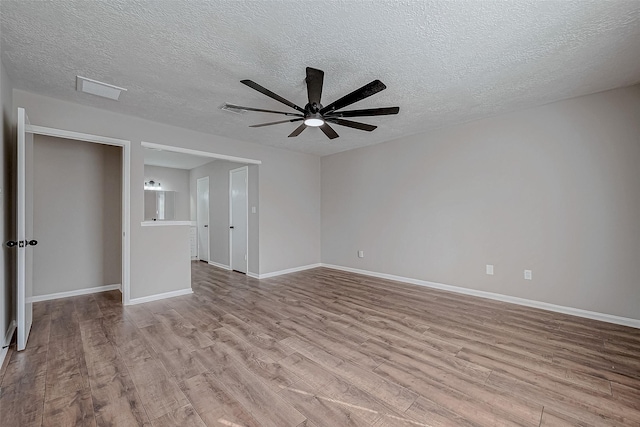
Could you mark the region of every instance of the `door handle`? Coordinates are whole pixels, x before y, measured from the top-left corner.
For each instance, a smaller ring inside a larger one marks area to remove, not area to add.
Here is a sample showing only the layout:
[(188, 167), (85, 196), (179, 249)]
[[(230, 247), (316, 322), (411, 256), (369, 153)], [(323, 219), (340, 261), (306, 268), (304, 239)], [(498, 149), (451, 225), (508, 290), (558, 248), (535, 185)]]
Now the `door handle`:
[(228, 228), (233, 229), (234, 229), (234, 226), (231, 226)]
[(206, 228), (208, 228), (208, 225), (202, 225)]
[(29, 245), (34, 246), (38, 244), (38, 241), (34, 239), (27, 241), (13, 241), (11, 240), (6, 242), (5, 245), (10, 248), (17, 246), (21, 248)]

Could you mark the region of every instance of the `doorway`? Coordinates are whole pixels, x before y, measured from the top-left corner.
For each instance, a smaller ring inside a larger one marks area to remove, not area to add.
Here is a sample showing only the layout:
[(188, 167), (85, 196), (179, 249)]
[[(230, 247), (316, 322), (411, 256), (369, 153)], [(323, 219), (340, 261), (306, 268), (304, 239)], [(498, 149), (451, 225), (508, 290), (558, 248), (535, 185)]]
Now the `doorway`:
[(209, 177), (203, 177), (198, 179), (197, 180), (197, 219), (196, 217), (197, 227), (198, 253), (198, 259), (207, 263), (210, 261), (209, 226), (210, 217), (209, 216)]
[(232, 270), (246, 274), (248, 270), (248, 166), (230, 170), (230, 186), (229, 190), (230, 222), (230, 264)]
[[(176, 211), (184, 210), (191, 227), (191, 259), (195, 261), (203, 260), (213, 267), (232, 271), (231, 252), (232, 225), (231, 190), (231, 171), (244, 168), (244, 178), (240, 178), (241, 190), (246, 200), (239, 204), (244, 205), (244, 220), (237, 221), (239, 229), (235, 234), (245, 236), (240, 238), (244, 245), (237, 243), (234, 247), (242, 253), (236, 256), (233, 269), (253, 277), (258, 277), (260, 256), (259, 249), (259, 167), (261, 161), (142, 141), (142, 146), (145, 152), (145, 180), (153, 179), (157, 183), (162, 182), (162, 188), (177, 190)], [(204, 188), (208, 190), (208, 205), (198, 202), (203, 199)], [(188, 201), (178, 196), (182, 193), (189, 195)], [(203, 238), (204, 248), (199, 250), (201, 234)], [(199, 213), (205, 218), (202, 222), (198, 217)], [(201, 233), (206, 228), (209, 233)]]
[(130, 141), (39, 126), (30, 124), (24, 108), (18, 108), (17, 117), (17, 160), (16, 177), (17, 183), (15, 229), (16, 240), (9, 242), (16, 250), (15, 262), (16, 266), (16, 295), (17, 351), (24, 350), (28, 341), (32, 320), (33, 290), (32, 251), (37, 242), (38, 237), (33, 235), (33, 135), (42, 135), (78, 141), (122, 147), (121, 160), (121, 219), (121, 269), (122, 302), (126, 306), (130, 301), (130, 204)]
[(33, 302), (120, 289), (122, 277), (121, 233), (121, 168), (122, 148), (103, 144), (94, 144), (63, 138), (35, 135), (33, 154), (33, 236), (37, 236), (38, 245), (33, 248)]

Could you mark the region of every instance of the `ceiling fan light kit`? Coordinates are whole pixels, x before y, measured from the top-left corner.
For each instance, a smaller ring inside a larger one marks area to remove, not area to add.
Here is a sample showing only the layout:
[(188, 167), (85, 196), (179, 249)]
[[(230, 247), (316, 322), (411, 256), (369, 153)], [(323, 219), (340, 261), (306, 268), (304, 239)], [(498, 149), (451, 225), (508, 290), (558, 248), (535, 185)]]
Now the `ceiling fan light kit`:
[(285, 123), (303, 121), (288, 137), (296, 137), (308, 127), (318, 127), (330, 140), (339, 137), (329, 123), (369, 132), (375, 130), (376, 126), (364, 123), (343, 119), (343, 117), (360, 117), (397, 114), (400, 107), (387, 107), (357, 110), (337, 111), (386, 89), (385, 85), (380, 80), (375, 80), (326, 106), (321, 105), (321, 96), (323, 85), (324, 71), (317, 69), (306, 67), (306, 80), (308, 96), (308, 104), (303, 108), (250, 80), (244, 80), (240, 82), (255, 90), (292, 108), (298, 112), (287, 112), (240, 106), (231, 104), (225, 104), (223, 109), (235, 110), (239, 112), (250, 111), (270, 113), (295, 117), (291, 119), (254, 125), (249, 127), (261, 127)]
[(325, 122), (322, 116), (318, 113), (313, 113), (305, 117), (304, 123), (306, 126), (317, 127), (321, 126), (326, 123)]

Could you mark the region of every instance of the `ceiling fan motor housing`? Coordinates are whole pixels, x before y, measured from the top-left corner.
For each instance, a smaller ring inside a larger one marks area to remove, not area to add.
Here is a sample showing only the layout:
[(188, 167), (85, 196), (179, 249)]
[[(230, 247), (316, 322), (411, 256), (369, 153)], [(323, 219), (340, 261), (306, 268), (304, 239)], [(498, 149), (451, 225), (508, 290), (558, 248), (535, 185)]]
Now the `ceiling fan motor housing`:
[(314, 102), (315, 103), (308, 103), (305, 107), (305, 111), (308, 113), (316, 113), (320, 111), (323, 107), (322, 105)]

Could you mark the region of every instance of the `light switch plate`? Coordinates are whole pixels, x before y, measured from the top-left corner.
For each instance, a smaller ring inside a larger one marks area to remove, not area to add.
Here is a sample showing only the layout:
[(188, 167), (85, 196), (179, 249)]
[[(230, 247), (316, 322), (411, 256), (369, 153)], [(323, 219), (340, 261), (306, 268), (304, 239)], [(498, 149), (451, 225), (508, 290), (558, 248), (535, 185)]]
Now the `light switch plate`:
[(494, 266), (492, 265), (487, 264), (486, 267), (486, 274), (489, 275), (493, 275), (494, 273)]
[(360, 250), (358, 252), (358, 257), (360, 258), (364, 258), (364, 251)]
[(524, 270), (524, 279), (527, 280), (532, 280), (532, 271), (530, 270)]

